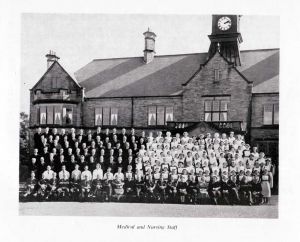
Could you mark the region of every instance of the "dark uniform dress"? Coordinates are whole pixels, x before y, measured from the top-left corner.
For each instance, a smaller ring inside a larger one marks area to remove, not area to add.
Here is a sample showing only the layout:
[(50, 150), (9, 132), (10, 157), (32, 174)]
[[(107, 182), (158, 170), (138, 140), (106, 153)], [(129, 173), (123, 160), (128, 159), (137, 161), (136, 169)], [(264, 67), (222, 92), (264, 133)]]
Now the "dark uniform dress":
[(236, 183), (231, 180), (230, 179), (227, 183), (227, 184), (229, 187), (229, 197), (231, 204), (238, 204), (240, 202), (239, 193), (239, 187), (237, 183)]
[(231, 187), (230, 187), (228, 183), (230, 181), (223, 181), (219, 182), (221, 183), (221, 189), (222, 195), (226, 203), (229, 204), (231, 203), (230, 196)]
[(261, 194), (262, 190), (261, 184), (260, 182), (254, 183), (256, 182), (252, 181), (252, 189), (251, 193), (252, 191), (252, 196), (253, 202), (254, 204), (258, 204), (261, 203), (262, 199), (262, 192)]
[(175, 202), (174, 199), (176, 198), (177, 192), (177, 180), (173, 180), (172, 182), (172, 180), (168, 182), (168, 185), (166, 190), (168, 195), (169, 195), (171, 200), (173, 201), (171, 202)]
[(252, 192), (251, 194), (252, 188), (252, 182), (248, 182), (245, 177), (242, 179), (241, 179), (239, 184), (240, 186), (240, 190), (239, 190), (242, 196), (242, 199), (246, 202), (250, 204), (253, 202), (252, 199)]
[(192, 202), (196, 202), (196, 200), (198, 193), (198, 184), (196, 180), (194, 181), (190, 181), (188, 185), (187, 191), (189, 196), (192, 201)]
[(177, 187), (179, 194), (181, 203), (184, 203), (185, 201), (185, 197), (187, 194), (188, 185), (187, 182), (183, 181), (179, 181)]
[(221, 196), (221, 184), (218, 180), (217, 182), (211, 182), (208, 187), (208, 191), (210, 198), (215, 202), (213, 203), (218, 204), (218, 200)]
[(157, 181), (156, 190), (157, 194), (158, 192), (160, 199), (161, 197), (161, 199), (163, 203), (166, 199), (166, 190), (168, 183), (167, 185), (167, 181), (163, 180), (159, 180)]
[(148, 201), (151, 201), (156, 199), (155, 192), (154, 193), (156, 185), (155, 181), (151, 179), (147, 179), (145, 183), (146, 188), (146, 192)]

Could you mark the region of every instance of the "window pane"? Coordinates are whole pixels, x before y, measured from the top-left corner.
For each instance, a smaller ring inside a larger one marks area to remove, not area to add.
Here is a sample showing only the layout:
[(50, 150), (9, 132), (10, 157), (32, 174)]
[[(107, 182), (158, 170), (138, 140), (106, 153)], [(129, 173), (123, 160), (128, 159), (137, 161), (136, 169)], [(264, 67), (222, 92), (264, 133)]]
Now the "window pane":
[(271, 104), (272, 105), (268, 104), (270, 105), (265, 105), (264, 108), (264, 112), (263, 121), (265, 125), (269, 125), (272, 124), (272, 119), (273, 105)]
[(173, 121), (173, 107), (166, 107), (166, 119), (165, 117), (166, 122), (171, 121)]
[(72, 124), (73, 122), (72, 118), (73, 118), (72, 112), (72, 108), (63, 108), (63, 113), (64, 123), (68, 125), (68, 124)]
[(47, 107), (44, 106), (40, 107), (40, 124), (46, 124), (47, 117), (46, 114), (46, 108)]
[(220, 107), (221, 111), (227, 111), (228, 109), (228, 102), (226, 101), (220, 101)]
[(274, 124), (279, 124), (279, 104), (274, 104)]
[(110, 108), (106, 107), (104, 108), (103, 109), (103, 125), (109, 125), (110, 123)]
[(164, 120), (165, 121), (164, 119), (165, 113), (165, 107), (157, 107), (157, 125), (163, 125), (165, 124)]
[(211, 111), (211, 109), (212, 101), (205, 101), (205, 111)]
[(213, 101), (213, 111), (219, 111), (220, 109), (219, 110), (220, 106), (219, 108), (220, 101)]
[(156, 108), (155, 106), (151, 106), (150, 108), (149, 106), (148, 113), (148, 125), (156, 125)]
[(53, 124), (53, 114), (54, 116), (53, 111), (53, 106), (48, 106), (47, 109), (47, 124)]
[(54, 123), (57, 124), (61, 125), (62, 123), (61, 114), (62, 108), (59, 106), (55, 106), (54, 109)]
[(211, 121), (211, 113), (205, 113), (205, 121)]
[(111, 125), (117, 125), (118, 113), (118, 109), (116, 108), (111, 108)]
[(227, 112), (221, 112), (220, 115), (220, 121), (227, 121)]
[(214, 70), (214, 81), (217, 82), (220, 80), (220, 71), (218, 70)]
[(213, 113), (212, 116), (212, 121), (219, 121), (219, 113)]
[(97, 126), (101, 126), (102, 124), (102, 108), (96, 108), (95, 111), (95, 125)]

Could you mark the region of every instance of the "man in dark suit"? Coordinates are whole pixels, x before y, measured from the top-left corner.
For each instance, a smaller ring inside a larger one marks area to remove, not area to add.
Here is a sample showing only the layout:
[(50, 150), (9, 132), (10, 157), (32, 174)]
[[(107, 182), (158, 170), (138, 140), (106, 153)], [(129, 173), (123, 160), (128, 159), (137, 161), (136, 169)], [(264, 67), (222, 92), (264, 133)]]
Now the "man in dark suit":
[(36, 133), (34, 135), (34, 147), (38, 149), (39, 151), (41, 148), (42, 143), (41, 141), (42, 131), (41, 127), (38, 127)]
[(122, 128), (121, 132), (118, 136), (118, 140), (121, 141), (125, 140), (124, 139), (125, 136), (127, 140), (127, 138), (126, 129), (124, 128)]

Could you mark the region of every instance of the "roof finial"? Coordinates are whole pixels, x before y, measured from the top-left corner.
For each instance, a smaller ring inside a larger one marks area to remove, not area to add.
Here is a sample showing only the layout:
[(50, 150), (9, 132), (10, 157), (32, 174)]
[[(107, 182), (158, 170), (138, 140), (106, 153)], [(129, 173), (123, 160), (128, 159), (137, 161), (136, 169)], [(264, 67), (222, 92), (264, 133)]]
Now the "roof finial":
[(217, 46), (217, 50), (220, 54), (220, 43), (218, 41)]

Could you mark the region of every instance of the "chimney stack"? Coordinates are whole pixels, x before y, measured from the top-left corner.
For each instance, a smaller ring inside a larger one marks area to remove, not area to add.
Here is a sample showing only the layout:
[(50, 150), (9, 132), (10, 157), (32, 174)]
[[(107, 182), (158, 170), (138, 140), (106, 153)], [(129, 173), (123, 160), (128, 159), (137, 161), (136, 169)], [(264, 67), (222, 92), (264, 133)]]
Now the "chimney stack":
[(47, 62), (47, 69), (56, 61), (58, 61), (60, 59), (57, 55), (56, 57), (56, 52), (55, 52), (51, 50), (50, 50), (48, 54), (46, 54)]
[(148, 30), (142, 34), (145, 36), (145, 41), (144, 58), (144, 62), (147, 64), (151, 62), (154, 58), (155, 50), (155, 42), (156, 34), (149, 29), (151, 28), (148, 28)]

